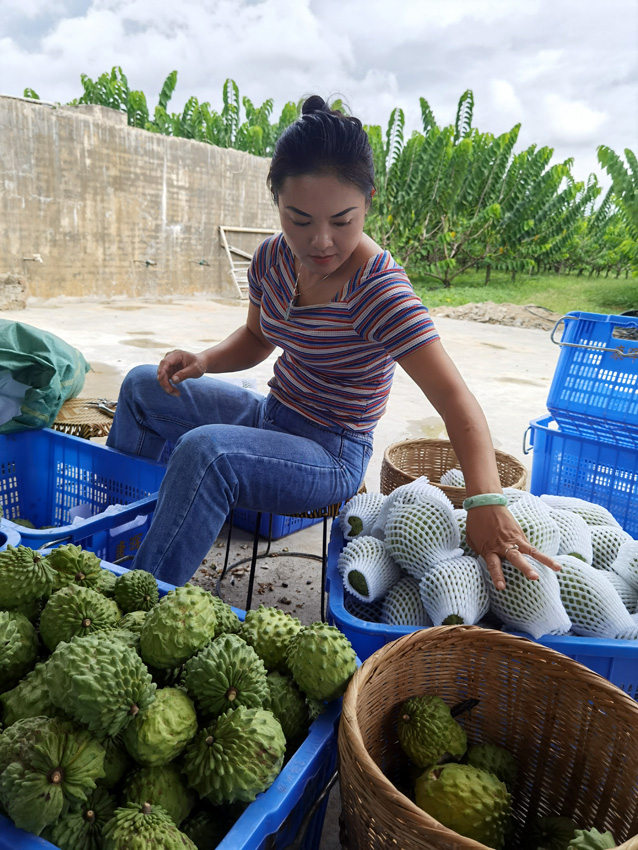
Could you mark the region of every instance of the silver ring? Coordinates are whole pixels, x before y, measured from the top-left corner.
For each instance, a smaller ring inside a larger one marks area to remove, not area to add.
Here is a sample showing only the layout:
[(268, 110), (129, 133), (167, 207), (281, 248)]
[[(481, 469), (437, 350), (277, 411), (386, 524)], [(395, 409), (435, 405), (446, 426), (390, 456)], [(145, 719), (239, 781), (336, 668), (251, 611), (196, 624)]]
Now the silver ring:
[(514, 550), (519, 550), (519, 546), (517, 544), (513, 544), (513, 545), (508, 547), (504, 552), (503, 557), (506, 557), (509, 551)]

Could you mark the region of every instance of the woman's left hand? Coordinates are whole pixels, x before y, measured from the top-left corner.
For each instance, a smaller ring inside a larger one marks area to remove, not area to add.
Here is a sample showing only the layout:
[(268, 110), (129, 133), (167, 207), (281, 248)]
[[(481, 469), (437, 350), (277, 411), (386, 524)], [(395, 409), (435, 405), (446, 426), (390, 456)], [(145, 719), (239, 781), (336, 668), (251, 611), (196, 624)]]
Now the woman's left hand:
[(466, 539), (468, 544), (476, 554), (482, 556), (495, 586), (498, 591), (506, 588), (502, 568), (502, 561), (506, 559), (530, 580), (538, 580), (538, 573), (525, 556), (530, 556), (558, 573), (561, 565), (531, 545), (525, 536), (519, 524), (505, 506), (483, 506), (472, 508), (467, 512), (466, 531)]

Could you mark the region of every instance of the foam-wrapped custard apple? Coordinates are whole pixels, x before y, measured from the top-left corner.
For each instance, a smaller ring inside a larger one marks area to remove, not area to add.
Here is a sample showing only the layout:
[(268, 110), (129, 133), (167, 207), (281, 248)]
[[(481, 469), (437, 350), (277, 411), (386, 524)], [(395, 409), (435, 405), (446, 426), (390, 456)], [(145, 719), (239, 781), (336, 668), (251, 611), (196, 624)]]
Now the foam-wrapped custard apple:
[(24, 605), (47, 596), (51, 593), (55, 572), (44, 555), (25, 546), (12, 547), (9, 543), (5, 550), (0, 551), (0, 608), (11, 609)]
[(441, 698), (435, 695), (428, 694), (410, 698), (402, 703), (398, 711), (397, 732), (401, 748), (418, 767), (425, 768), (437, 763), (441, 757), (447, 754), (459, 758), (465, 754), (467, 747), (467, 737), (464, 729), (452, 716), (449, 708)]
[(116, 798), (104, 788), (98, 786), (80, 807), (69, 811), (65, 814), (55, 823), (44, 830), (41, 836), (61, 850), (101, 850), (102, 844), (102, 832), (105, 825), (113, 816), (116, 806)]
[(41, 725), (40, 733), (21, 738), (14, 750), (14, 759), (5, 767), (0, 778), (0, 801), (15, 825), (39, 836), (45, 827), (53, 823), (72, 806), (81, 805), (96, 787), (96, 780), (103, 776), (104, 750), (97, 740), (85, 729), (78, 729), (67, 721), (48, 719)]
[(112, 639), (117, 630), (99, 632), (59, 644), (47, 662), (46, 673), (51, 700), (68, 715), (86, 726), (98, 736), (115, 736), (127, 726), (137, 714), (147, 709), (155, 698), (156, 686), (137, 652), (122, 641)]
[(492, 774), (469, 765), (450, 763), (428, 769), (415, 781), (415, 803), (441, 824), (465, 837), (481, 843), (495, 850), (502, 850), (511, 812), (511, 798), (506, 786)]
[(156, 578), (146, 570), (134, 569), (126, 572), (116, 578), (113, 595), (114, 599), (124, 613), (141, 610), (148, 611), (159, 601), (159, 591)]
[(200, 587), (187, 584), (168, 592), (148, 613), (140, 633), (140, 647), (142, 658), (147, 665), (162, 669), (177, 667), (183, 663), (213, 638), (216, 626), (216, 609), (211, 594)]
[(160, 806), (154, 806), (147, 802), (142, 803), (129, 803), (118, 808), (109, 822), (105, 825), (103, 833), (103, 850), (154, 850), (197, 850), (197, 846), (176, 826), (166, 811)]
[(295, 682), (306, 695), (321, 700), (333, 700), (344, 693), (350, 680), (356, 669), (356, 654), (348, 638), (337, 628), (322, 622), (316, 622), (304, 628), (292, 638), (289, 644), (286, 657), (290, 671)]
[(40, 635), (47, 648), (52, 652), (61, 641), (67, 641), (76, 636), (81, 636), (115, 626), (122, 617), (116, 603), (91, 588), (74, 585), (68, 585), (52, 594), (43, 608), (40, 619)]
[(48, 563), (55, 571), (53, 586), (53, 592), (71, 585), (91, 588), (96, 590), (99, 583), (99, 575), (102, 570), (100, 559), (97, 555), (74, 544), (65, 544), (51, 550), (47, 556)]
[(234, 709), (240, 706), (253, 707), (260, 707), (268, 702), (267, 670), (257, 652), (238, 635), (225, 634), (212, 641), (185, 663), (183, 677), (183, 683), (202, 715), (207, 718), (214, 718), (229, 709)]
[(286, 747), (285, 737), (280, 723), (268, 709), (239, 707), (220, 716), (212, 724), (201, 729), (184, 751), (183, 770), (190, 787), (194, 788), (201, 797), (206, 796), (214, 806), (237, 801), (252, 802), (258, 793), (267, 790), (281, 770)]
[(197, 796), (193, 790), (187, 788), (184, 777), (176, 763), (172, 763), (159, 766), (147, 766), (138, 768), (128, 775), (122, 788), (122, 801), (142, 804), (146, 802), (150, 803), (153, 807), (160, 806), (169, 814), (176, 826), (180, 827), (185, 818), (190, 814), (197, 800)]
[(23, 677), (27, 675), (35, 666), (38, 653), (38, 642), (37, 633), (31, 622), (22, 614), (12, 611), (0, 611), (0, 691), (8, 691), (15, 687)]
[(194, 704), (184, 691), (178, 688), (159, 688), (155, 693), (155, 698), (148, 708), (136, 715), (122, 732), (122, 740), (129, 754), (141, 765), (161, 766), (175, 759), (197, 732), (198, 724)]
[(286, 653), (289, 642), (301, 630), (302, 625), (299, 619), (277, 608), (261, 605), (256, 609), (247, 611), (245, 619), (238, 633), (249, 645), (253, 647), (264, 663), (268, 671), (276, 670), (283, 673), (289, 672), (286, 657)]

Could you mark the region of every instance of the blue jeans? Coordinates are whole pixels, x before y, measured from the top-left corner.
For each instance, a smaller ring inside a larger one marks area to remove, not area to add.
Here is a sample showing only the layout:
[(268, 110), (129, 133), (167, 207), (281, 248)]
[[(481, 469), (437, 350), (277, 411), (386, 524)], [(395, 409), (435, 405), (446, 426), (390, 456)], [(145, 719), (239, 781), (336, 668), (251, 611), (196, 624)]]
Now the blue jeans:
[(272, 395), (264, 396), (226, 382), (207, 377), (180, 383), (180, 397), (168, 396), (157, 383), (155, 366), (138, 366), (127, 375), (120, 390), (116, 413), (106, 445), (130, 454), (159, 460), (168, 440), (174, 446), (160, 490), (151, 526), (131, 566), (149, 571), (161, 580), (180, 586), (190, 580), (213, 545), (232, 507), (277, 514), (297, 513), (340, 502), (356, 493), (362, 482), (372, 451), (372, 433), (359, 434), (338, 426), (327, 427), (316, 424), (277, 401)]

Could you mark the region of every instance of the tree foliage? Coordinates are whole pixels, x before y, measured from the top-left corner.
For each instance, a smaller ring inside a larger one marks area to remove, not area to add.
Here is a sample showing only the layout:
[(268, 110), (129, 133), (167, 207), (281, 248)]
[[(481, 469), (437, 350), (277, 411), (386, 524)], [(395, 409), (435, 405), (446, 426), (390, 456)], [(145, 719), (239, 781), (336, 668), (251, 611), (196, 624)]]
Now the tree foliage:
[[(460, 96), (454, 124), (440, 127), (427, 100), (420, 98), (421, 128), (406, 138), (404, 113), (399, 107), (392, 110), (385, 132), (377, 125), (366, 127), (374, 158), (377, 191), (368, 217), (367, 231), (382, 247), (387, 248), (408, 270), (448, 287), (457, 276), (471, 268), (485, 268), (486, 282), (493, 270), (532, 274), (543, 271), (625, 275), (638, 272), (638, 162), (633, 151), (625, 149), (626, 164), (611, 148), (600, 145), (597, 158), (610, 176), (613, 184), (596, 210), (594, 205), (602, 190), (593, 174), (586, 183), (575, 181), (571, 172), (573, 160), (552, 164), (553, 149), (534, 145), (515, 153), (520, 124), (497, 136), (473, 127), (474, 97), (470, 88)], [(167, 75), (152, 113), (143, 92), (131, 89), (122, 69), (118, 65), (95, 80), (81, 74), (83, 93), (73, 104), (97, 104), (125, 112), (130, 126), (161, 134), (190, 139), (222, 147), (230, 147), (264, 157), (271, 156), (278, 137), (301, 115), (301, 103), (287, 102), (278, 118), (273, 118), (273, 98), (257, 106), (247, 97), (240, 97), (237, 83), (228, 78), (223, 85), (221, 111), (191, 96), (180, 112), (169, 112), (169, 105), (177, 84), (177, 70)], [(33, 89), (25, 89), (24, 97), (39, 99)], [(330, 106), (347, 111), (339, 99)]]

